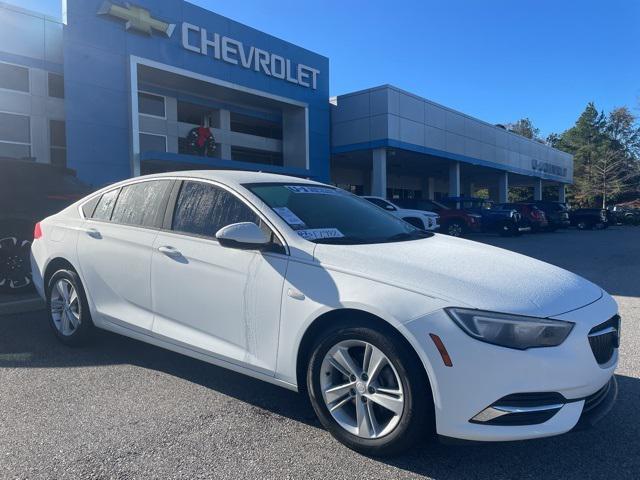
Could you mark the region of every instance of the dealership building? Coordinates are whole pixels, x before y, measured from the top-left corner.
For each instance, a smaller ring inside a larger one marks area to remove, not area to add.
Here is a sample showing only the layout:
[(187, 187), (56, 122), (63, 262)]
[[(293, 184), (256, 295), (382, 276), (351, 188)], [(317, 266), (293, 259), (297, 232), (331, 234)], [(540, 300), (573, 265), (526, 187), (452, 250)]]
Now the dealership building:
[(473, 194), (485, 188), (493, 199), (506, 202), (510, 186), (530, 187), (535, 198), (542, 198), (543, 186), (556, 186), (558, 199), (564, 200), (564, 186), (573, 181), (573, 156), (389, 85), (381, 86), (330, 98), (328, 58), (181, 0), (135, 0), (65, 0), (61, 20), (0, 2), (0, 173), (3, 159), (16, 158), (71, 167), (81, 179), (95, 186), (146, 173), (201, 168), (261, 170), (330, 182), (353, 192), (398, 198), (438, 198)]

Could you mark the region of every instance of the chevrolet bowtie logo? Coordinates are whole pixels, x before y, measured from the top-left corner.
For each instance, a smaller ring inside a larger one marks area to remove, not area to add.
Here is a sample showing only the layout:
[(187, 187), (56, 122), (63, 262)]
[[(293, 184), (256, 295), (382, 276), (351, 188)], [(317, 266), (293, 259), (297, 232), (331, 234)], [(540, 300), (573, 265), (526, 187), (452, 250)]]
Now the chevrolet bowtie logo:
[(153, 30), (161, 33), (170, 38), (175, 28), (175, 24), (170, 24), (152, 17), (150, 13), (147, 9), (133, 5), (127, 2), (124, 6), (115, 4), (110, 1), (104, 1), (97, 14), (108, 15), (126, 21), (125, 26), (126, 30), (134, 30), (148, 35), (152, 35)]

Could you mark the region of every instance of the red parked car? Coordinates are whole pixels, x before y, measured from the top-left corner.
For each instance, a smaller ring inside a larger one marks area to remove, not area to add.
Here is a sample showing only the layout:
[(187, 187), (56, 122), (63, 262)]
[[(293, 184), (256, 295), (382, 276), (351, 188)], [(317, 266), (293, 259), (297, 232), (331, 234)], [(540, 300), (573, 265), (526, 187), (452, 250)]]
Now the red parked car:
[(531, 232), (538, 232), (547, 230), (549, 226), (545, 213), (534, 204), (532, 203), (507, 203), (498, 205), (500, 208), (517, 210), (521, 216), (523, 225), (531, 227)]
[(439, 214), (440, 232), (453, 236), (459, 237), (471, 233), (480, 232), (482, 228), (480, 215), (463, 210), (451, 208), (434, 200), (422, 199), (406, 199), (404, 200), (394, 200), (394, 202), (403, 207), (418, 210), (423, 210), (435, 212)]

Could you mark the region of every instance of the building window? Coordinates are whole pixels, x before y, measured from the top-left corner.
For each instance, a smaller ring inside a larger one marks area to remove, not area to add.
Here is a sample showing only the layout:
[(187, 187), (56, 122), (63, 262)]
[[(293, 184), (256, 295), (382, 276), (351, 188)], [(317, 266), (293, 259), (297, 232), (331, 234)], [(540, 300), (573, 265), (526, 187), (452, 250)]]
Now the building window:
[(7, 113), (0, 113), (0, 157), (11, 158), (27, 159), (31, 157), (30, 126), (30, 117), (26, 116)]
[(29, 69), (21, 66), (4, 63), (0, 63), (0, 88), (24, 92), (30, 92), (29, 83)]
[(283, 164), (283, 157), (281, 152), (273, 152), (248, 148), (232, 146), (231, 151), (232, 160), (244, 162), (282, 166)]
[(50, 142), (50, 163), (57, 166), (66, 167), (67, 163), (66, 158), (66, 131), (65, 122), (60, 120), (50, 120), (49, 124)]
[(152, 134), (148, 133), (140, 133), (139, 137), (140, 139), (140, 151), (167, 152), (167, 137), (163, 135)]
[(62, 75), (57, 74), (49, 72), (48, 75), (48, 96), (56, 98), (64, 98), (64, 79)]
[(230, 117), (230, 126), (232, 131), (242, 133), (275, 139), (282, 140), (282, 125), (277, 122), (248, 115), (240, 114), (235, 112), (231, 112)]
[(215, 126), (214, 116), (216, 117), (219, 115), (216, 109), (202, 105), (198, 105), (188, 102), (178, 101), (177, 106), (177, 114), (178, 122), (181, 122), (199, 126), (204, 124), (205, 119), (210, 119), (210, 126)]
[(165, 99), (163, 96), (155, 95), (144, 92), (138, 92), (138, 109), (140, 114), (142, 114), (162, 118), (166, 118), (165, 105)]

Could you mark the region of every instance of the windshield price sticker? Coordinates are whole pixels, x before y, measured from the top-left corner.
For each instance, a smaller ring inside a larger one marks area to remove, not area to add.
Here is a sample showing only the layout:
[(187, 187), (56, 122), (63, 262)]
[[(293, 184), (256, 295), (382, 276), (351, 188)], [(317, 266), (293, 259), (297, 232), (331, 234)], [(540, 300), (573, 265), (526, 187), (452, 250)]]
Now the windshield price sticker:
[(336, 228), (320, 228), (316, 229), (312, 229), (298, 230), (296, 233), (307, 240), (314, 240), (326, 238), (339, 238), (345, 236)]
[(273, 210), (291, 226), (305, 226), (305, 223), (287, 207), (278, 207)]
[(331, 188), (319, 186), (313, 186), (291, 185), (287, 185), (286, 188), (295, 193), (318, 194), (327, 194), (331, 195), (333, 194), (337, 194), (337, 190)]

